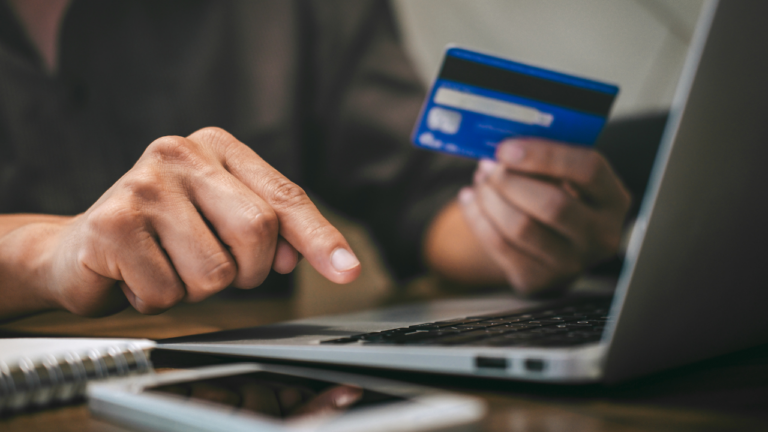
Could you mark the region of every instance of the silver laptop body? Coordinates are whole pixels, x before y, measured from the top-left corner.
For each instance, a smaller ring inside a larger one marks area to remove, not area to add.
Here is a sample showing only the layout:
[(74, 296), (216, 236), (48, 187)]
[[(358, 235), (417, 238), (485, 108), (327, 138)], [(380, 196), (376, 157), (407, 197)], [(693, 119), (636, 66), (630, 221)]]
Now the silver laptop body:
[(630, 240), (626, 260), (613, 298), (609, 320), (600, 342), (571, 348), (375, 345), (357, 343), (336, 345), (319, 343), (334, 338), (504, 310), (521, 309), (538, 303), (505, 296), (445, 301), (337, 316), (298, 320), (274, 325), (161, 341), (160, 348), (244, 356), (552, 382), (614, 382), (768, 342), (768, 284), (763, 272), (768, 260), (768, 118), (768, 65), (768, 3), (759, 0), (718, 2), (713, 0), (705, 4), (692, 42), (646, 194)]

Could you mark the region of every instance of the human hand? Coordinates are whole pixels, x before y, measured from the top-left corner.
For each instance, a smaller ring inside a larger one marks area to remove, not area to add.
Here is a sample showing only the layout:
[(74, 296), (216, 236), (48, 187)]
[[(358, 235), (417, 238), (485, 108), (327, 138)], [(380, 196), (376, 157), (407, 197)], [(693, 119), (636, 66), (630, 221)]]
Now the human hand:
[(336, 283), (348, 283), (359, 275), (360, 267), (346, 240), (320, 213), (301, 188), (276, 171), (249, 148), (221, 129), (205, 128), (187, 137), (163, 137), (150, 144), (135, 166), (111, 187), (90, 209), (63, 225), (48, 253), (45, 282), (57, 304), (77, 314), (100, 315), (113, 312), (126, 306), (125, 299), (141, 313), (158, 313), (181, 301), (197, 302), (229, 286), (246, 289), (261, 285), (271, 269), (281, 273), (293, 271), (300, 253), (325, 277)]
[(620, 242), (623, 223), (630, 205), (630, 195), (604, 158), (594, 150), (538, 139), (508, 140), (497, 147), (496, 162), (488, 160), (481, 161), (476, 172), (473, 187), (463, 188), (458, 197), (467, 223), (494, 262), (503, 272), (510, 284), (521, 293), (529, 294), (549, 288), (555, 288), (574, 278), (584, 270), (616, 253)]

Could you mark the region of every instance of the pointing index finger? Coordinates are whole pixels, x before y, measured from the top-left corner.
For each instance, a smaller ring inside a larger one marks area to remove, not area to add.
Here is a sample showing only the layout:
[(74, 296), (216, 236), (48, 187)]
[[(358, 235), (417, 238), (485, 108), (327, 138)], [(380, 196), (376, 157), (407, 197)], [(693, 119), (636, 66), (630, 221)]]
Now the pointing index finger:
[(226, 169), (268, 203), (276, 213), (279, 225), (279, 233), (325, 277), (336, 283), (349, 283), (359, 275), (360, 265), (343, 235), (325, 219), (306, 194), (304, 190), (276, 170), (248, 147), (223, 130), (216, 128), (206, 128), (191, 134), (189, 140), (211, 143), (222, 164)]

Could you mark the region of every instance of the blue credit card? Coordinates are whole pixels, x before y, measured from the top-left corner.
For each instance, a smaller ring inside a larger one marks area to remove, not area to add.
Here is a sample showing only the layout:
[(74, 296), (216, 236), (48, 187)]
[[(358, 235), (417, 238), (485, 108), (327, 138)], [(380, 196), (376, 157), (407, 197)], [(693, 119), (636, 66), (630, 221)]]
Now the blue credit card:
[(617, 86), (539, 68), (457, 47), (450, 47), (446, 51), (441, 69), (424, 104), (412, 135), (412, 142), (420, 147), (472, 158), (494, 158), (496, 146), (506, 138), (523, 137), (538, 137), (587, 147), (593, 144), (603, 128), (619, 90)]

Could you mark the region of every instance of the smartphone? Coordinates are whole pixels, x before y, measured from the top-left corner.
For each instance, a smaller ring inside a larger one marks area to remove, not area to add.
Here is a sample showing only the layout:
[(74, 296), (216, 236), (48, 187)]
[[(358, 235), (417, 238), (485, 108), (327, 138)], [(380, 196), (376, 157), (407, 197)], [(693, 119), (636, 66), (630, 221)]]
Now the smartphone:
[(87, 391), (89, 409), (94, 415), (116, 423), (145, 430), (164, 431), (324, 431), (330, 432), (359, 431), (474, 430), (485, 412), (485, 404), (478, 399), (416, 385), (318, 369), (251, 363), (233, 364), (143, 375), (89, 384)]

